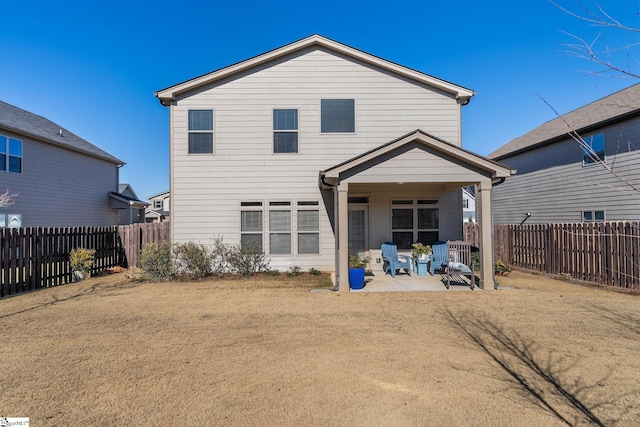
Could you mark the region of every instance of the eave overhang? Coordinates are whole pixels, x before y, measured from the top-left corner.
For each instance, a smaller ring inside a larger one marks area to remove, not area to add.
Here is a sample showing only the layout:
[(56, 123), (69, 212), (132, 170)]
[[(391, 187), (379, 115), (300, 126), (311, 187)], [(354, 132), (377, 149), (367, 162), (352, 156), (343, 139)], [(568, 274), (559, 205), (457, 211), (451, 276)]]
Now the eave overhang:
[(454, 95), (459, 104), (466, 105), (476, 93), (472, 90), (386, 60), (316, 34), (241, 62), (220, 69), (155, 92), (155, 95), (164, 106), (170, 105), (182, 94), (213, 83), (217, 81), (296, 52), (306, 48), (315, 47), (325, 48), (381, 68), (391, 72), (428, 85)]
[(368, 162), (373, 162), (378, 158), (388, 153), (398, 149), (408, 144), (420, 143), (447, 158), (454, 160), (467, 167), (482, 171), (491, 179), (500, 179), (508, 177), (516, 173), (517, 171), (484, 157), (442, 140), (420, 130), (416, 130), (395, 140), (341, 163), (319, 172), (319, 188), (330, 188), (339, 182), (341, 174), (360, 166)]

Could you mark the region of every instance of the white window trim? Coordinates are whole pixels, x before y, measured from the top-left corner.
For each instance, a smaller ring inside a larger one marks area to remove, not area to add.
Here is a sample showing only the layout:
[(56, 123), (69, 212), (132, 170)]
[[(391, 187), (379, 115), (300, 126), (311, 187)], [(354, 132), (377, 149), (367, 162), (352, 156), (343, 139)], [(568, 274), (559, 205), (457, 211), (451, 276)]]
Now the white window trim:
[[(186, 148), (187, 148), (186, 152), (188, 156), (210, 156), (215, 155), (216, 151), (216, 138), (215, 131), (217, 127), (216, 124), (216, 114), (214, 108), (204, 108), (194, 107), (192, 108), (188, 108), (186, 114), (186, 123), (187, 133)], [(211, 133), (212, 137), (212, 149), (211, 153), (189, 153), (189, 133)], [(189, 130), (189, 111), (211, 111), (212, 115), (212, 130)]]
[[(280, 106), (272, 108), (271, 119), (272, 123), (271, 128), (272, 128), (271, 133), (272, 138), (271, 145), (272, 154), (277, 155), (296, 155), (300, 154), (301, 148), (300, 118), (300, 108), (296, 107), (282, 107)], [(297, 114), (297, 130), (278, 130), (274, 129), (273, 117), (275, 110), (296, 110)], [(298, 138), (297, 143), (297, 151), (293, 152), (275, 152), (275, 144), (273, 140), (276, 132), (291, 133), (297, 133)]]
[[(418, 208), (431, 206), (439, 211), (440, 211), (439, 199), (432, 197), (416, 197), (412, 198), (392, 198), (389, 202), (390, 209), (389, 210), (389, 219), (390, 235), (393, 241), (393, 232), (404, 232), (413, 231), (412, 243), (416, 241), (420, 232), (437, 231), (439, 236), (441, 228), (439, 223), (437, 229), (422, 229), (418, 227)], [(410, 207), (413, 211), (413, 223), (414, 225), (412, 230), (406, 229), (401, 229), (393, 230), (393, 209), (409, 209)], [(418, 204), (418, 200), (433, 200), (437, 202), (433, 204)], [(400, 204), (394, 205), (393, 201), (411, 201), (411, 204)], [(439, 218), (437, 222), (440, 222)], [(406, 248), (401, 250), (407, 250)]]
[[(318, 200), (308, 199), (303, 199), (294, 201), (295, 211), (295, 240), (294, 238), (295, 246), (295, 256), (306, 257), (322, 255), (322, 237), (320, 232), (321, 228), (321, 214), (320, 203)], [(318, 227), (317, 231), (298, 231), (298, 211), (318, 211)], [(307, 234), (318, 234), (318, 253), (305, 253), (303, 254), (299, 253), (298, 240), (298, 233)], [(318, 205), (298, 205), (299, 202), (316, 202)]]
[[(242, 234), (261, 234), (262, 250), (264, 253), (268, 253), (265, 249), (265, 220), (268, 218), (265, 218), (265, 201), (261, 200), (242, 200), (241, 202), (238, 228), (240, 231), (240, 244), (242, 241)], [(261, 212), (262, 222), (262, 230), (259, 232), (242, 232), (242, 211), (257, 211)], [(242, 206), (242, 203), (262, 203), (258, 206)]]

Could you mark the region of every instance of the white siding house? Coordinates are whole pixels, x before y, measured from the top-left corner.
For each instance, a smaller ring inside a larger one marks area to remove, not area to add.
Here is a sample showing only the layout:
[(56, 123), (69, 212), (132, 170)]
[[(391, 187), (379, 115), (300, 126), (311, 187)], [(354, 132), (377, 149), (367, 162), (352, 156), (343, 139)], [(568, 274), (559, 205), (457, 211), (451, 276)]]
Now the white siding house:
[(476, 217), (475, 194), (475, 188), (471, 186), (469, 187), (464, 187), (462, 190), (462, 197), (463, 219), (463, 223), (472, 222), (476, 222)]
[[(227, 242), (254, 242), (268, 254), (273, 268), (284, 269), (297, 266), (334, 272), (341, 291), (348, 289), (346, 269), (349, 252), (367, 252), (375, 256), (383, 242), (393, 240), (404, 250), (417, 240), (427, 244), (437, 240), (460, 239), (462, 235), (461, 187), (477, 183), (485, 217), (490, 218), (491, 180), (510, 175), (510, 169), (461, 148), (461, 108), (474, 95), (473, 91), (387, 61), (317, 35), (315, 35), (264, 54), (162, 90), (155, 94), (170, 112), (171, 214), (173, 242), (195, 241), (206, 244), (221, 234)], [(490, 238), (483, 242), (487, 283), (493, 289)], [(490, 236), (490, 224), (482, 231)]]
[(0, 227), (40, 227), (104, 226), (118, 224), (118, 208), (120, 202), (114, 201), (114, 195), (119, 196), (119, 169), (125, 163), (59, 125), (45, 118), (0, 101), (0, 192), (9, 189), (11, 193), (17, 193), (12, 206), (0, 208)]
[(494, 189), (494, 222), (505, 224), (520, 224), (569, 223), (599, 221), (640, 221), (640, 84), (636, 84), (543, 124), (524, 135), (513, 140), (489, 155), (493, 159), (518, 170), (517, 174)]
[(155, 194), (149, 197), (149, 206), (147, 207), (145, 212), (146, 222), (151, 223), (164, 222), (170, 220), (170, 191), (166, 191), (161, 193)]

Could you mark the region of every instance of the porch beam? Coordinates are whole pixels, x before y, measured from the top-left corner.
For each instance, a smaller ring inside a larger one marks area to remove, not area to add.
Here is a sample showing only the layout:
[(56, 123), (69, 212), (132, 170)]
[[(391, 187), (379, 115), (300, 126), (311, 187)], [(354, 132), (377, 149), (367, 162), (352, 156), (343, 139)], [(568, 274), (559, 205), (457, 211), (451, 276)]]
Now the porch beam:
[(339, 292), (349, 292), (348, 273), (348, 192), (348, 182), (340, 182), (335, 190), (338, 194), (337, 201), (338, 209), (336, 233), (337, 251), (338, 264), (337, 269), (338, 276), (337, 279), (339, 286)]
[(493, 253), (493, 223), (492, 216), (491, 193), (492, 188), (491, 181), (482, 181), (477, 185), (478, 193), (478, 208), (480, 227), (479, 233), (481, 273), (480, 288), (484, 290), (494, 290), (495, 280), (494, 282)]

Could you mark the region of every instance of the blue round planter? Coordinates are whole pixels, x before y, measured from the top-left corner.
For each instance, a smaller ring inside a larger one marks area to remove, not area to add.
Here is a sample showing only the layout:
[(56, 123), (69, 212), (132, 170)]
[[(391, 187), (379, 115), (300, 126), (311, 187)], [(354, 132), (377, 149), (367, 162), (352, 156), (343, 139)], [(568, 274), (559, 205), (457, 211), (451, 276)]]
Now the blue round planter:
[(351, 289), (361, 289), (364, 287), (365, 269), (363, 268), (349, 268), (349, 283)]

